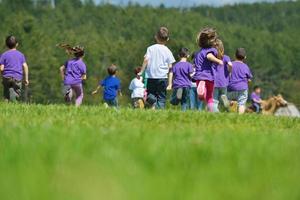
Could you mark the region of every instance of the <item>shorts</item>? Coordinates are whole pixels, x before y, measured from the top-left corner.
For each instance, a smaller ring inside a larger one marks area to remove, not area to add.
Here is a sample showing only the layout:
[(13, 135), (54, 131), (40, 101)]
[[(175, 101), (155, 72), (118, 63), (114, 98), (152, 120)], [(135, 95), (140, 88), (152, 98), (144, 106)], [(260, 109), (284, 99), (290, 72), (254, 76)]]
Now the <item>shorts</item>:
[(248, 90), (242, 90), (240, 91), (232, 91), (228, 92), (228, 99), (232, 101), (237, 101), (239, 106), (245, 106), (247, 102), (248, 98)]

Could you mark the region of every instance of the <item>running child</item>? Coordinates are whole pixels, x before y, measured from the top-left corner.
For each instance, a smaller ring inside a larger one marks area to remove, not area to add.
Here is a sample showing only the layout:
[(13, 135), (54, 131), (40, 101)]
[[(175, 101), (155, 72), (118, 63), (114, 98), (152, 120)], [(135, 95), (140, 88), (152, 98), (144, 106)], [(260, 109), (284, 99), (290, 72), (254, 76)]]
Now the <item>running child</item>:
[(180, 59), (180, 61), (171, 68), (170, 75), (169, 84), (167, 88), (170, 91), (173, 87), (173, 92), (170, 103), (175, 106), (179, 104), (180, 102), (182, 110), (185, 111), (188, 109), (188, 105), (190, 93), (191, 83), (191, 77), (193, 76), (194, 72), (193, 65), (186, 60), (190, 57), (189, 52), (190, 51), (186, 48), (181, 48), (178, 55)]
[(111, 66), (107, 68), (108, 76), (103, 80), (99, 82), (99, 86), (97, 88), (92, 94), (94, 95), (98, 93), (102, 86), (103, 88), (103, 99), (105, 103), (106, 106), (111, 107), (117, 108), (119, 107), (118, 100), (118, 92), (120, 96), (122, 96), (121, 89), (121, 81), (116, 77), (118, 69), (115, 65), (111, 65)]
[(24, 77), (25, 86), (29, 85), (28, 73), (29, 75), (28, 65), (27, 65), (25, 56), (19, 51), (17, 49), (19, 43), (16, 37), (11, 35), (6, 38), (6, 46), (8, 49), (7, 51), (3, 53), (0, 57), (0, 70), (2, 74), (3, 84), (3, 94), (5, 101), (11, 101), (13, 102), (20, 99), (22, 90), (22, 81)]
[(132, 102), (132, 104), (135, 109), (144, 109), (145, 105), (144, 101), (145, 91), (145, 85), (143, 82), (143, 78), (138, 74), (140, 73), (142, 68), (140, 67), (139, 67), (135, 69), (135, 73), (136, 77), (131, 81), (129, 88), (132, 92), (131, 96)]
[(195, 66), (196, 70), (193, 79), (195, 79), (197, 83), (197, 91), (200, 99), (205, 101), (207, 104), (209, 112), (213, 112), (213, 107), (214, 103), (213, 102), (214, 78), (214, 66), (223, 65), (223, 61), (217, 58), (218, 52), (216, 48), (214, 48), (217, 37), (216, 29), (210, 28), (204, 28), (198, 35), (198, 44), (201, 49), (195, 56)]
[(87, 72), (86, 65), (83, 60), (85, 54), (84, 47), (78, 46), (73, 47), (73, 48), (69, 45), (59, 45), (60, 47), (65, 48), (68, 54), (73, 54), (74, 58), (73, 58), (69, 60), (60, 68), (61, 76), (61, 77), (64, 82), (64, 95), (66, 103), (71, 103), (74, 96), (75, 98), (75, 103), (76, 107), (79, 107), (82, 103), (84, 95), (83, 93), (83, 89), (82, 82), (87, 79), (87, 75), (86, 77)]
[(261, 88), (259, 86), (255, 86), (254, 89), (253, 93), (251, 94), (251, 98), (252, 106), (251, 106), (254, 110), (256, 113), (260, 113), (261, 109), (261, 105), (262, 101), (261, 96)]
[[(238, 110), (239, 114), (243, 114), (245, 111), (246, 105), (248, 98), (248, 84), (251, 80), (253, 77), (251, 72), (247, 64), (244, 63), (244, 62), (246, 58), (246, 52), (244, 48), (238, 48), (236, 51), (236, 59), (232, 64), (232, 70), (229, 81), (228, 92), (229, 90), (228, 96), (229, 100), (233, 101), (237, 101), (238, 105)], [(225, 98), (224, 97), (224, 102), (228, 107), (228, 101), (227, 103)]]
[(155, 109), (164, 109), (165, 107), (167, 94), (168, 76), (169, 71), (173, 63), (175, 63), (175, 59), (172, 53), (166, 45), (169, 40), (169, 30), (165, 27), (161, 27), (158, 31), (155, 36), (156, 43), (148, 48), (145, 57), (144, 55), (144, 60), (142, 68), (140, 75), (146, 70), (147, 88), (148, 97), (147, 102), (154, 102)]
[(229, 79), (230, 73), (232, 69), (232, 64), (229, 56), (225, 55), (224, 52), (225, 52), (223, 43), (220, 39), (216, 39), (216, 47), (218, 51), (218, 58), (222, 60), (224, 65), (219, 65), (215, 67), (215, 72), (214, 91), (214, 112), (219, 112), (219, 102), (222, 102), (224, 106), (224, 104), (221, 97), (224, 95), (227, 96), (227, 88), (229, 83)]

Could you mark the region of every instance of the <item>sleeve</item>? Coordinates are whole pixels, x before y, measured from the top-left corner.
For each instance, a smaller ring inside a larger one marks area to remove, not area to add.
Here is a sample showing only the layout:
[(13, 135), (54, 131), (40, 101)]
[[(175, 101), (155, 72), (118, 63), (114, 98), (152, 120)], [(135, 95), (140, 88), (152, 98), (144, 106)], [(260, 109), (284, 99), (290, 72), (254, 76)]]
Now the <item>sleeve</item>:
[(176, 62), (176, 61), (171, 51), (169, 50), (167, 63), (170, 64), (172, 64)]
[(145, 55), (144, 58), (148, 59), (148, 61), (151, 57), (151, 51), (150, 46), (149, 49), (148, 47)]
[(248, 79), (252, 79), (253, 77), (253, 76), (249, 67), (247, 65), (247, 69), (248, 73), (247, 71), (247, 77)]
[(100, 86), (105, 87), (106, 83), (105, 85), (105, 79), (99, 82), (99, 84)]
[(82, 74), (86, 74), (87, 72), (86, 65), (84, 64), (83, 63), (82, 68), (81, 70)]
[(133, 80), (132, 80), (129, 86), (129, 90), (134, 90), (134, 84), (133, 86), (134, 82)]
[(194, 69), (192, 64), (189, 64), (189, 74), (190, 74), (194, 73)]
[(206, 53), (207, 56), (210, 52), (211, 53), (216, 57), (218, 56), (218, 52), (216, 48), (209, 48)]

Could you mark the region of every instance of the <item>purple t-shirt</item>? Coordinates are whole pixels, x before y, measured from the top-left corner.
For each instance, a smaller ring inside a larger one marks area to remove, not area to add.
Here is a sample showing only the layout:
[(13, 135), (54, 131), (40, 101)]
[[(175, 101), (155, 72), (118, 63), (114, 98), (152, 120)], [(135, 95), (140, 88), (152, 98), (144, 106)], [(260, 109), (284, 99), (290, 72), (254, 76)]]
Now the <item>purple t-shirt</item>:
[(1, 55), (0, 60), (0, 64), (3, 65), (4, 65), (3, 77), (8, 78), (13, 78), (19, 81), (21, 81), (23, 78), (23, 64), (27, 62), (26, 61), (25, 57), (20, 51), (16, 50), (9, 50), (7, 51)]
[(223, 60), (224, 65), (218, 65), (214, 68), (215, 70), (215, 80), (214, 84), (215, 88), (227, 88), (227, 87), (229, 83), (229, 77), (230, 73), (228, 67), (228, 63), (231, 62), (230, 57), (226, 55), (224, 55)]
[(195, 80), (203, 80), (214, 81), (214, 71), (213, 69), (216, 64), (212, 62), (207, 59), (207, 55), (210, 53), (217, 57), (218, 54), (217, 49), (213, 48), (202, 48), (195, 56), (195, 74), (193, 78)]
[(254, 100), (258, 101), (262, 100), (261, 99), (260, 95), (259, 95), (254, 92), (251, 94), (251, 99), (252, 103), (255, 103)]
[(82, 83), (82, 76), (86, 74), (86, 66), (82, 59), (74, 58), (65, 63), (65, 77), (64, 84), (67, 85), (73, 85)]
[(192, 74), (194, 70), (192, 64), (188, 62), (179, 62), (172, 67), (172, 71), (174, 75), (173, 84), (173, 88), (178, 88), (191, 87), (191, 81), (190, 74)]
[(235, 91), (248, 90), (248, 80), (253, 78), (251, 77), (253, 77), (251, 72), (247, 64), (243, 63), (239, 61), (234, 61), (232, 64), (233, 66), (231, 74), (229, 79), (229, 83), (228, 90), (231, 91)]

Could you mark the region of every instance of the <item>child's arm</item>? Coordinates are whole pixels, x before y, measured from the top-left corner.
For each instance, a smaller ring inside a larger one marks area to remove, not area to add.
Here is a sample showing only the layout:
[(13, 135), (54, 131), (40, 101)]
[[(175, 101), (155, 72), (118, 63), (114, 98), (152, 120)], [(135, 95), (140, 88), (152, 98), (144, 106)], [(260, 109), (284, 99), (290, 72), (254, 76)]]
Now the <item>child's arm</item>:
[(101, 88), (100, 84), (99, 86), (97, 86), (96, 90), (92, 92), (92, 95), (94, 95), (98, 93)]
[(60, 74), (63, 81), (65, 77), (65, 66), (64, 65), (60, 67)]
[(122, 97), (123, 95), (121, 90), (118, 90), (119, 96)]
[(228, 68), (228, 70), (231, 74), (232, 71), (232, 67), (233, 68), (232, 62), (228, 62), (227, 64)]
[(87, 75), (85, 73), (82, 77), (82, 80), (86, 80), (87, 79)]
[(171, 90), (172, 89), (173, 79), (173, 73), (171, 70), (169, 73), (168, 79), (168, 83), (167, 90)]
[(215, 57), (212, 53), (208, 53), (207, 55), (207, 59), (212, 62), (214, 62), (220, 65), (224, 65), (223, 61)]
[(148, 64), (148, 59), (145, 57), (143, 62), (141, 72), (137, 75), (141, 76), (142, 76), (142, 75), (144, 72)]
[(23, 66), (25, 78), (25, 85), (28, 86), (29, 84), (29, 77), (28, 79), (29, 75), (29, 71), (27, 63), (24, 63)]
[(0, 72), (2, 73), (4, 70), (4, 65), (0, 65)]

